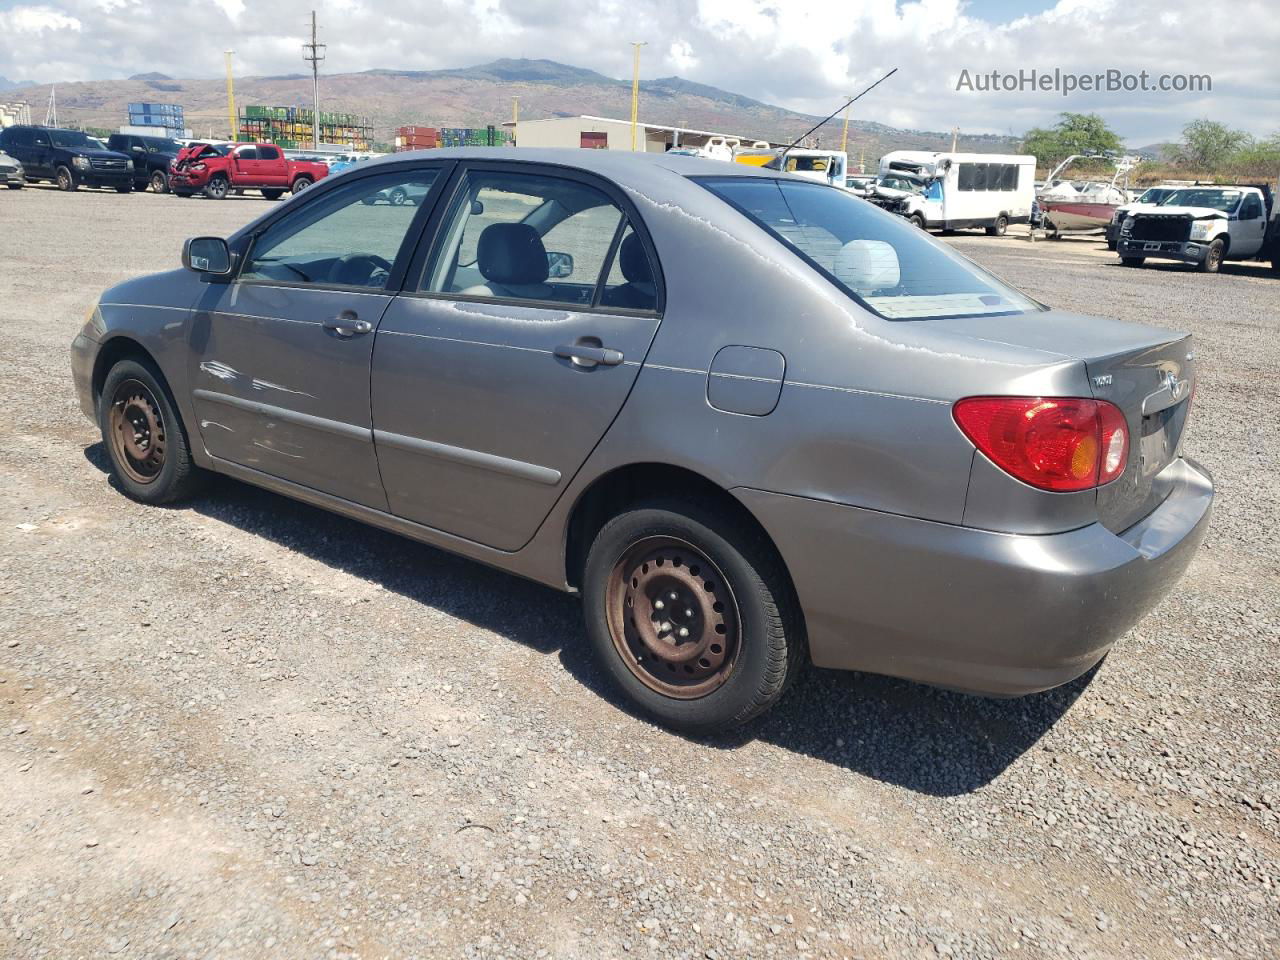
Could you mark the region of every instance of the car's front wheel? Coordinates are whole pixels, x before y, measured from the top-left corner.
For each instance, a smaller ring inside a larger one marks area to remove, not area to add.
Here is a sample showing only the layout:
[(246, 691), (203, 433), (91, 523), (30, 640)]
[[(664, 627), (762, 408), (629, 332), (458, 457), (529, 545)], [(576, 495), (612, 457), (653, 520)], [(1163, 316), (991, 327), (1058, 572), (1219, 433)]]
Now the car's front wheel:
[(154, 193), (161, 194), (169, 192), (167, 176), (161, 171), (155, 171), (150, 178), (150, 186)]
[(589, 640), (601, 665), (632, 703), (665, 725), (689, 733), (704, 734), (731, 729), (766, 711), (778, 700), (799, 669), (804, 645), (798, 606), (780, 559), (762, 534), (730, 512), (714, 505), (679, 501), (656, 501), (632, 508), (608, 521), (597, 534), (588, 554), (583, 580), (584, 609)]
[(1204, 258), (1199, 265), (1199, 271), (1209, 273), (1215, 273), (1219, 272), (1224, 258), (1225, 246), (1221, 239), (1216, 239), (1211, 243), (1206, 251)]
[(75, 191), (78, 187), (78, 182), (73, 172), (67, 166), (59, 166), (56, 172), (56, 183), (59, 189), (66, 192)]
[(191, 458), (187, 436), (159, 372), (150, 363), (126, 358), (116, 363), (107, 374), (99, 402), (99, 425), (111, 462), (113, 475), (122, 490), (132, 499), (151, 504), (167, 503), (187, 497), (198, 488), (203, 475)]
[(205, 196), (209, 198), (218, 200), (225, 199), (230, 191), (230, 184), (227, 178), (221, 175), (216, 175), (209, 180), (204, 189)]

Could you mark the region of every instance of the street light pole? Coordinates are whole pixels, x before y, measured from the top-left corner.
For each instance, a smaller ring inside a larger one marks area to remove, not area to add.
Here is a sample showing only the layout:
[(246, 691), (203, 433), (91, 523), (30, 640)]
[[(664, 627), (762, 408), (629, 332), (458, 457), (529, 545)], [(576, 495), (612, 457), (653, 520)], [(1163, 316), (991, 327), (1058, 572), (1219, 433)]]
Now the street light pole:
[(634, 153), (637, 147), (638, 102), (640, 49), (647, 42), (631, 42), (634, 49), (633, 62), (633, 76), (631, 110), (631, 149)]
[(303, 45), (304, 54), (303, 60), (311, 63), (313, 74), (313, 149), (319, 153), (320, 147), (320, 121), (318, 77), (318, 63), (326, 58), (323, 52), (327, 45), (317, 42), (317, 30), (316, 13), (313, 9), (311, 16), (311, 42)]
[(228, 116), (230, 128), (229, 133), (229, 139), (233, 142), (237, 141), (238, 136), (233, 84), (232, 59), (235, 50), (227, 49), (224, 53), (226, 72), (226, 83), (228, 106)]

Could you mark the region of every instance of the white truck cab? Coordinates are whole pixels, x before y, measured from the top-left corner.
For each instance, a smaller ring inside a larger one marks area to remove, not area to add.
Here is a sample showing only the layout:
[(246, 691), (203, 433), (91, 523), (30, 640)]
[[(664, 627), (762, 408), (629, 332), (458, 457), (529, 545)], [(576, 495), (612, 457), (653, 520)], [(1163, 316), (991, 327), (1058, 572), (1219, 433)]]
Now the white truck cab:
[(1271, 260), (1274, 269), (1280, 270), (1280, 240), (1272, 192), (1267, 185), (1201, 185), (1176, 190), (1154, 205), (1144, 204), (1129, 208), (1119, 231), (1116, 250), (1125, 266), (1140, 266), (1149, 258), (1175, 260), (1191, 264), (1204, 272), (1217, 272), (1225, 260)]
[(841, 151), (809, 149), (793, 149), (786, 152), (783, 170), (811, 180), (836, 186), (842, 189), (846, 188), (847, 155)]

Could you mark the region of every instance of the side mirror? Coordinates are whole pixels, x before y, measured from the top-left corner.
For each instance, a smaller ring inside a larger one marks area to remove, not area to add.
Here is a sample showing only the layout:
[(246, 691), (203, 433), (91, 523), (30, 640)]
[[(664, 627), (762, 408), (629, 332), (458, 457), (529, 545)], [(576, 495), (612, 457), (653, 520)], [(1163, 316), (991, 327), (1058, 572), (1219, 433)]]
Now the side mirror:
[(197, 273), (222, 277), (231, 273), (232, 261), (230, 250), (226, 241), (219, 237), (195, 237), (185, 241), (182, 253), (182, 263), (185, 268)]
[(571, 276), (574, 270), (574, 260), (571, 254), (560, 252), (547, 251), (548, 279), (562, 279)]

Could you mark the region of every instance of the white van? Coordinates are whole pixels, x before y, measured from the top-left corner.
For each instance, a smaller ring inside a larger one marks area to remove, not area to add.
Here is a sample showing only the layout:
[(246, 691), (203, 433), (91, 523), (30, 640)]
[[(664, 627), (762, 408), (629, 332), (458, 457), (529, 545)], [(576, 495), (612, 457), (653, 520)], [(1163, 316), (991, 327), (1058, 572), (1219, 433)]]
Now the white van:
[(1002, 235), (1009, 224), (1029, 222), (1035, 190), (1036, 157), (1028, 155), (1004, 155), (969, 153), (942, 153), (915, 151), (894, 151), (881, 158), (880, 177), (904, 173), (924, 178), (929, 184), (923, 194), (905, 198), (897, 211), (925, 229), (954, 229), (984, 227), (989, 235)]

